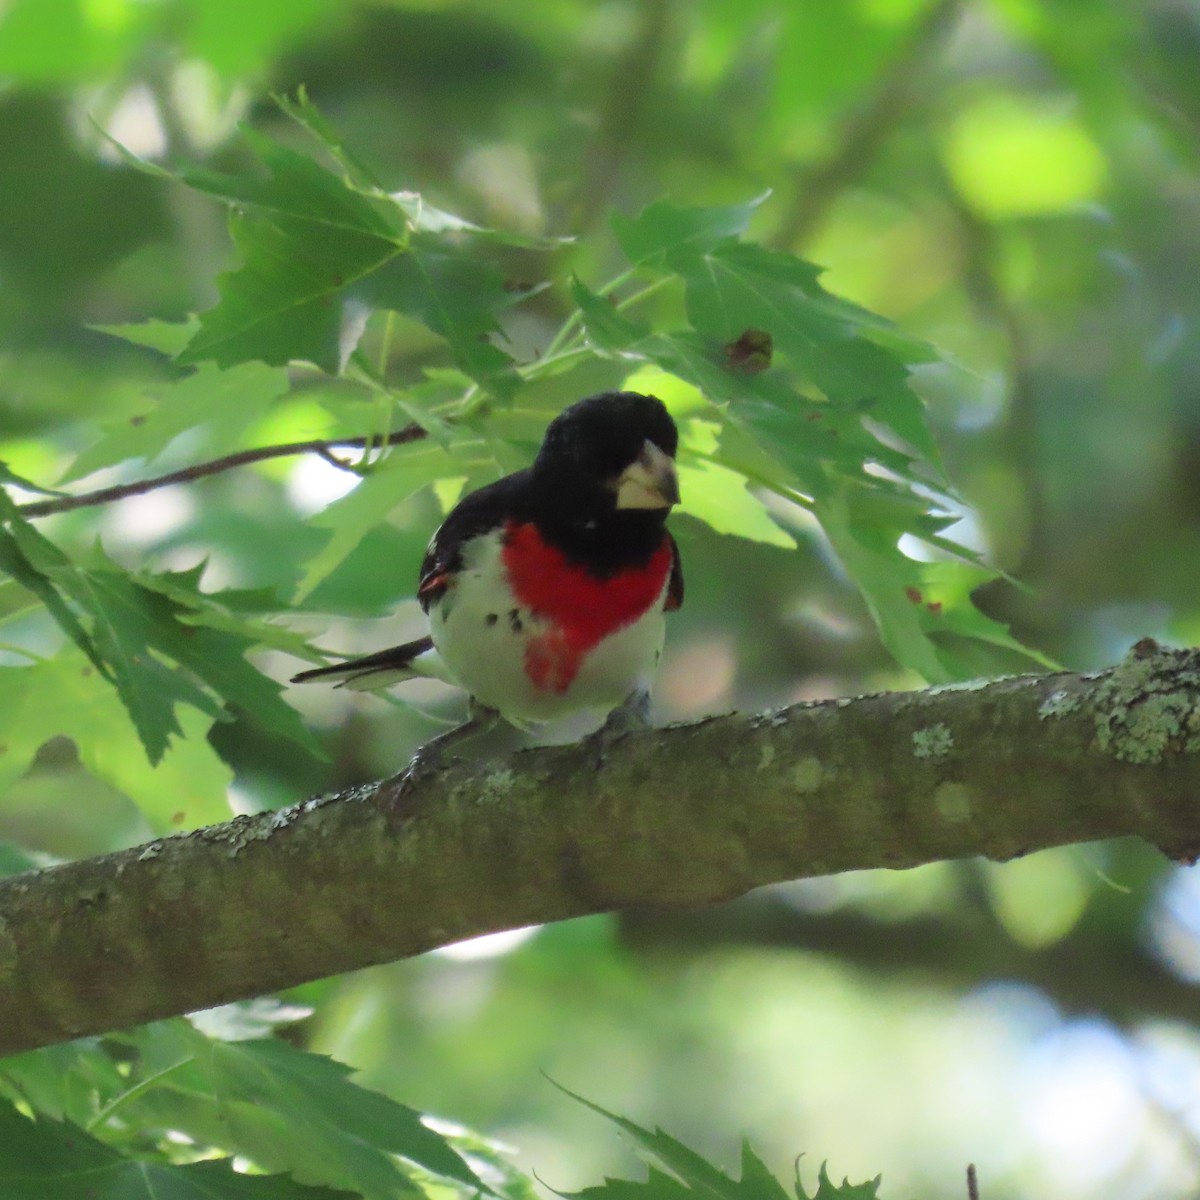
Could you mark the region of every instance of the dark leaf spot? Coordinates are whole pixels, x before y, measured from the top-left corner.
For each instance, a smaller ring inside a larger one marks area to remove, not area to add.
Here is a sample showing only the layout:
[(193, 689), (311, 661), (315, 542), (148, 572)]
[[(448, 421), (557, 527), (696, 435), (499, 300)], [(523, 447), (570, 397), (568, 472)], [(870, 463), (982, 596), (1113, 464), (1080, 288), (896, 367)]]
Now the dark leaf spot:
[(172, 824), (179, 825), (183, 823), (186, 818), (186, 813), (183, 809), (173, 813), (170, 819)]
[(130, 425), (135, 427), (140, 426), (145, 423), (146, 419), (147, 419), (145, 415), (136, 415), (130, 418)]
[(943, 608), (942, 602), (931, 602), (926, 605), (929, 612), (935, 616), (940, 616), (942, 612)]
[(495, 625), (498, 620), (498, 614), (494, 613), (490, 613), (486, 615), (485, 620), (486, 625), (490, 627)]
[(914, 604), (921, 604), (923, 600), (920, 590), (912, 586), (905, 588), (905, 594), (909, 601)]
[(746, 374), (758, 374), (770, 366), (773, 353), (773, 340), (770, 333), (762, 329), (747, 328), (740, 336), (723, 347), (729, 369)]

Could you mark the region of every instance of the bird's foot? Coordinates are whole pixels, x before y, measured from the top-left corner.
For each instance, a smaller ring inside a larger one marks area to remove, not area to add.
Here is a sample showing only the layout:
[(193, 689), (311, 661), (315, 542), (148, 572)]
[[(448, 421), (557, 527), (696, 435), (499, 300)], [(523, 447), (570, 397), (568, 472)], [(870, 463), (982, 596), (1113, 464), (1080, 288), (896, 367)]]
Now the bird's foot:
[(429, 740), (418, 748), (410, 760), (402, 775), (403, 787), (407, 790), (421, 780), (443, 769), (452, 761), (449, 751), (457, 745), (490, 731), (498, 722), (500, 717), (498, 712), (472, 701), (468, 720), (462, 724)]
[(597, 767), (602, 765), (608, 752), (629, 733), (650, 728), (650, 716), (651, 704), (649, 694), (640, 690), (632, 693), (616, 708), (611, 711), (603, 724), (586, 739), (596, 758)]

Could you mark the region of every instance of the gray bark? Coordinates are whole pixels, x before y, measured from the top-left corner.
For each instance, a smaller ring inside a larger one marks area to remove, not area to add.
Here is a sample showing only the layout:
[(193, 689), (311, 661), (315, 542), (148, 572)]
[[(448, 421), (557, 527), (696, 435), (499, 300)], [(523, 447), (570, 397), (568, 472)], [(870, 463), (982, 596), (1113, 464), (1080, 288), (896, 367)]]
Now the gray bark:
[(678, 727), (629, 734), (610, 747), (595, 741), (523, 752), (502, 761), (456, 764), (409, 783), (399, 777), (116, 853), (0, 880), (0, 1055), (214, 1005), (423, 951), (486, 932), (630, 906), (694, 905), (723, 900), (770, 882), (869, 867), (907, 868), (938, 859), (978, 855), (1001, 859), (1068, 842), (1137, 834), (1176, 859), (1194, 858), (1200, 837), (1200, 654), (1161, 649), (1147, 639), (1117, 668), (1092, 675), (1056, 674), (799, 705), (773, 713), (727, 716)]

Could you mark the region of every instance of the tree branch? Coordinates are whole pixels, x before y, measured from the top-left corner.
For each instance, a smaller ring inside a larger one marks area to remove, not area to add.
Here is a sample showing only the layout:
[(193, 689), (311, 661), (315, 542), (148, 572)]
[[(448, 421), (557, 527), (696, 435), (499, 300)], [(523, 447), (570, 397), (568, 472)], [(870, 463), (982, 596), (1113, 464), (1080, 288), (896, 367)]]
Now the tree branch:
[(274, 458), (315, 453), (343, 469), (347, 466), (331, 453), (334, 446), (363, 448), (384, 445), (393, 446), (419, 440), (427, 436), (424, 428), (414, 423), (383, 438), (377, 436), (314, 440), (247, 449), (146, 480), (114, 486), (75, 496), (60, 497), (21, 505), (18, 510), (28, 519), (44, 517), (84, 507), (106, 504), (175, 484), (187, 483), (237, 467)]
[(793, 203), (771, 239), (772, 246), (789, 250), (806, 242), (821, 223), (837, 196), (869, 167), (890, 135), (901, 125), (919, 98), (923, 71), (942, 46), (962, 13), (962, 0), (934, 0), (918, 20), (904, 44), (877, 80), (874, 88), (848, 116), (837, 139), (837, 148), (823, 161), (796, 170)]
[(408, 785), (399, 777), (109, 855), (0, 881), (0, 1055), (199, 1008), (408, 955), (485, 932), (631, 906), (708, 904), (775, 881), (868, 867), (900, 868), (972, 854), (1004, 859), (1049, 845), (1137, 834), (1173, 857), (1191, 858), (1200, 845), (1200, 652), (1163, 650), (1147, 638), (1118, 668), (1092, 675), (1058, 674), (801, 705), (758, 716), (735, 715), (625, 737), (611, 753), (593, 742), (521, 752), (508, 760), (454, 765)]

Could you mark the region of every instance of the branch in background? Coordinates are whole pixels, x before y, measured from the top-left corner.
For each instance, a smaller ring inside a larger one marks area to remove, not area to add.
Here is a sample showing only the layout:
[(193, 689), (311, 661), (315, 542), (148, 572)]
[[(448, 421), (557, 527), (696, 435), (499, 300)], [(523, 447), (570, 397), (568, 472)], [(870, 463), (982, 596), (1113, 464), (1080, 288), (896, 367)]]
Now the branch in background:
[(849, 116), (839, 134), (835, 151), (822, 162), (801, 168), (796, 172), (793, 204), (770, 242), (774, 247), (790, 250), (808, 241), (840, 193), (866, 170), (888, 138), (905, 119), (919, 98), (922, 73), (958, 22), (963, 0), (935, 0), (915, 25), (906, 42), (876, 82), (875, 88)]
[(187, 483), (237, 467), (274, 458), (315, 453), (341, 468), (347, 469), (347, 465), (332, 454), (332, 447), (374, 447), (383, 445), (394, 446), (422, 439), (427, 435), (420, 425), (412, 424), (385, 437), (361, 437), (315, 440), (248, 449), (147, 480), (114, 486), (79, 495), (29, 503), (21, 506), (19, 512), (28, 519), (44, 517), (84, 507), (110, 503), (175, 484)]
[(1115, 941), (1108, 932), (1082, 924), (1061, 939), (1046, 947), (1028, 948), (1014, 941), (985, 910), (965, 905), (951, 913), (881, 921), (852, 908), (830, 913), (805, 911), (774, 891), (753, 894), (714, 912), (632, 912), (621, 922), (625, 941), (632, 949), (657, 956), (672, 950), (691, 955), (713, 946), (769, 947), (823, 955), (876, 977), (933, 983), (957, 996), (999, 979), (1018, 981), (1041, 990), (1064, 1015), (1101, 1015), (1122, 1026), (1146, 1018), (1193, 1022), (1197, 1004), (1196, 986), (1173, 972), (1145, 944)]
[(899, 867), (976, 854), (1002, 860), (1050, 845), (1137, 834), (1173, 857), (1193, 857), (1200, 839), (1200, 651), (1164, 651), (1147, 639), (1117, 668), (1096, 674), (1027, 676), (959, 687), (803, 704), (760, 716), (731, 715), (685, 726), (629, 734), (608, 751), (595, 741), (523, 752), (502, 761), (457, 764), (409, 782), (399, 777), (93, 859), (0, 880), (0, 1055), (234, 1000), (408, 955), (487, 932), (627, 907), (696, 905), (732, 898), (762, 884), (853, 869)]
[(663, 54), (670, 44), (669, 29), (672, 5), (669, 0), (641, 0), (639, 27), (626, 52), (615, 62), (608, 93), (595, 134), (585, 146), (578, 174), (581, 182), (572, 206), (576, 213), (570, 227), (577, 234), (589, 231), (606, 209), (620, 181), (622, 162), (634, 146), (636, 131), (649, 105), (654, 102), (655, 84)]
[(1016, 576), (1036, 575), (1045, 553), (1045, 536), (1050, 524), (1046, 516), (1045, 482), (1040, 469), (1037, 430), (1038, 408), (1037, 386), (1029, 335), (1017, 306), (1006, 295), (996, 267), (1000, 252), (996, 231), (969, 203), (946, 170), (941, 160), (935, 156), (932, 170), (957, 225), (964, 259), (963, 278), (968, 297), (982, 316), (998, 326), (1005, 340), (1009, 384), (1006, 416), (1003, 427), (1006, 456), (1011, 470), (1019, 476), (1025, 502), (1023, 548), (1019, 561), (1004, 564)]

